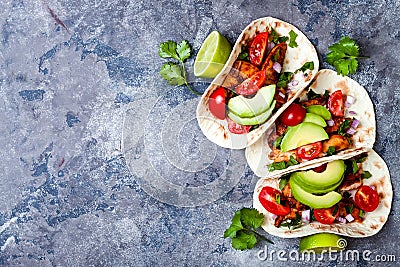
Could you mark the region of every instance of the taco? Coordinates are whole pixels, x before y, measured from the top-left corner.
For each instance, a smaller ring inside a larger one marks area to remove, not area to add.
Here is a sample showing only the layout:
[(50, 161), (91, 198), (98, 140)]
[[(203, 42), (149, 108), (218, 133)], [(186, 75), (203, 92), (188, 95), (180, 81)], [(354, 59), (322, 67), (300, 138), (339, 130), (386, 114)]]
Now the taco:
[[(383, 159), (372, 150), (349, 159), (331, 161), (320, 166), (312, 165), (309, 170), (299, 171), (281, 176), (273, 176), (268, 178), (260, 179), (256, 185), (253, 197), (253, 207), (266, 216), (262, 226), (265, 231), (273, 235), (285, 238), (295, 238), (323, 232), (333, 233), (345, 236), (358, 237), (365, 237), (373, 235), (380, 231), (387, 220), (390, 212), (393, 194), (389, 171)], [(325, 179), (313, 180), (318, 177)], [(337, 166), (344, 165), (344, 169)], [(320, 180), (324, 180), (323, 185)]]
[(338, 159), (345, 159), (367, 151), (372, 148), (375, 141), (376, 129), (375, 117), (373, 105), (366, 90), (354, 80), (339, 75), (334, 71), (326, 69), (319, 71), (308, 90), (303, 91), (299, 97), (287, 108), (275, 122), (275, 127), (271, 127), (257, 142), (246, 148), (246, 158), (249, 165), (257, 176), (264, 177), (271, 174), (282, 174), (303, 168), (313, 164)]
[(254, 21), (245, 28), (238, 38), (224, 67), (204, 93), (197, 107), (197, 118), (200, 128), (208, 139), (220, 146), (235, 149), (242, 149), (256, 142), (271, 125), (280, 114), (302, 91), (313, 79), (319, 68), (319, 62), (317, 52), (305, 35), (292, 25), (283, 21), (270, 17), (266, 17)]

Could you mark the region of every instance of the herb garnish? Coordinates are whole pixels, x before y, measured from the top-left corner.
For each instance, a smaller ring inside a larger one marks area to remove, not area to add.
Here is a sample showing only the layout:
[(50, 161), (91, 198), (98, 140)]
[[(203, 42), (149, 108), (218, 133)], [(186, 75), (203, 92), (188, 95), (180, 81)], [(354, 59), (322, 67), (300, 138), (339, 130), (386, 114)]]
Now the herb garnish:
[(332, 156), (335, 152), (336, 150), (334, 146), (329, 146), (327, 153), (326, 151), (327, 155), (328, 156)]
[(278, 81), (276, 85), (277, 87), (286, 88), (288, 83), (292, 80), (294, 74), (291, 72), (283, 72), (279, 77)]
[(350, 74), (354, 74), (358, 66), (357, 58), (367, 58), (359, 55), (359, 46), (355, 42), (355, 41), (348, 37), (344, 35), (339, 42), (332, 45), (327, 48), (331, 51), (326, 55), (326, 62), (335, 67), (337, 73), (343, 76)]
[(250, 61), (249, 57), (248, 48), (246, 46), (242, 46), (242, 48), (241, 52), (238, 57), (239, 60), (246, 60)]
[(276, 170), (280, 170), (285, 169), (291, 166), (299, 164), (299, 162), (292, 156), (290, 156), (290, 160), (287, 162), (282, 161), (280, 162), (275, 162), (268, 165), (268, 169), (270, 172)]
[(296, 39), (298, 35), (299, 34), (296, 34), (292, 29), (289, 33), (290, 40), (288, 46), (289, 44), (289, 47), (293, 48), (298, 47), (298, 44), (296, 43)]
[(339, 134), (343, 136), (348, 136), (347, 130), (349, 130), (351, 126), (351, 119), (347, 118), (340, 124), (340, 125), (338, 129), (338, 134)]
[(225, 230), (224, 234), (224, 238), (228, 238), (228, 237), (232, 239), (232, 247), (238, 250), (242, 250), (249, 249), (253, 248), (256, 244), (257, 240), (256, 236), (263, 240), (273, 244), (273, 242), (269, 240), (262, 235), (255, 231), (263, 224), (264, 220), (264, 215), (260, 213), (254, 208), (243, 208), (240, 210), (236, 211), (232, 219), (232, 222), (228, 229)]
[(293, 219), (289, 219), (279, 225), (282, 227), (288, 227), (290, 231), (291, 230), (296, 229), (300, 227), (301, 227), (302, 223), (301, 217), (299, 213), (297, 211), (296, 213), (296, 217), (293, 221)]
[(273, 143), (273, 147), (276, 148), (280, 147), (281, 142), (284, 136), (285, 135), (281, 135), (277, 137)]
[(276, 44), (283, 42), (287, 42), (285, 41), (289, 40), (289, 37), (285, 36), (279, 36), (277, 32), (272, 28), (271, 27), (271, 31), (270, 33), (272, 37), (272, 40), (271, 41)]
[(361, 175), (362, 179), (367, 179), (373, 176), (372, 175), (369, 171), (364, 171)]
[(170, 40), (160, 44), (158, 52), (159, 56), (163, 58), (171, 58), (176, 60), (179, 62), (168, 62), (163, 64), (160, 71), (161, 76), (171, 85), (179, 85), (177, 86), (185, 85), (193, 94), (201, 95), (192, 89), (189, 85), (187, 81), (186, 75), (186, 71), (184, 65), (184, 61), (190, 57), (192, 50), (189, 44), (186, 40), (182, 40), (178, 45), (176, 42)]

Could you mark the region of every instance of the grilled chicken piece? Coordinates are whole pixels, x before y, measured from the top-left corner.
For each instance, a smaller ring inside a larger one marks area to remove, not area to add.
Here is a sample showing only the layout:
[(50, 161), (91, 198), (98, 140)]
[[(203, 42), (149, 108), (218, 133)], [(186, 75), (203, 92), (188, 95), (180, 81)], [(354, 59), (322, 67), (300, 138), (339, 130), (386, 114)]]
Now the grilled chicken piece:
[(340, 186), (340, 191), (347, 191), (351, 190), (356, 189), (362, 186), (362, 179), (360, 171), (355, 174), (347, 174)]
[(276, 72), (273, 68), (274, 63), (277, 62), (282, 66), (283, 66), (285, 58), (287, 48), (287, 44), (285, 42), (277, 44), (273, 49), (272, 47), (272, 49), (268, 55), (261, 68), (266, 70), (266, 78), (265, 85), (276, 84), (278, 81), (280, 73)]
[[(291, 190), (289, 182), (288, 184), (287, 182), (285, 186), (282, 190), (282, 193), (285, 197), (289, 199), (289, 198), (293, 198), (293, 196)], [(289, 204), (290, 206), (290, 201)]]
[(331, 146), (335, 147), (335, 151), (339, 151), (347, 148), (351, 145), (350, 144), (347, 138), (343, 136), (338, 134), (333, 134), (335, 135), (331, 135), (329, 139), (325, 141), (323, 141), (323, 151), (325, 154), (328, 150), (330, 146)]
[(224, 87), (232, 90), (246, 79), (250, 77), (254, 74), (259, 71), (258, 67), (257, 67), (249, 62), (241, 60), (236, 60), (232, 67), (232, 68), (227, 76), (224, 81), (222, 85)]
[(286, 90), (284, 88), (278, 87), (277, 86), (276, 91), (274, 96), (274, 100), (276, 100), (275, 108), (280, 108), (285, 102), (286, 104), (287, 99)]
[(317, 98), (305, 101), (300, 103), (302, 106), (307, 107), (314, 105), (322, 105), (322, 106), (326, 105), (327, 101), (327, 97), (321, 96), (322, 97), (317, 97)]
[(282, 152), (281, 150), (274, 148), (273, 148), (269, 154), (268, 157), (275, 162), (280, 162), (284, 161), (287, 162), (290, 160), (290, 156), (293, 156), (295, 159), (296, 157), (296, 150), (292, 150), (287, 152)]

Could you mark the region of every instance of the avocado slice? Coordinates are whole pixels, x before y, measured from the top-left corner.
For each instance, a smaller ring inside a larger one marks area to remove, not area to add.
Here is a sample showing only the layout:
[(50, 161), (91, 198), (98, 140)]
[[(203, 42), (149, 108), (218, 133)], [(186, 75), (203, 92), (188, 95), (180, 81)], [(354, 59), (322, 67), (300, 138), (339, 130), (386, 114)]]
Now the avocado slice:
[(317, 189), (326, 189), (331, 187), (339, 182), (342, 178), (346, 169), (345, 164), (343, 160), (337, 160), (327, 163), (327, 166), (324, 172), (318, 173), (313, 170), (303, 171), (296, 172), (296, 180), (299, 181), (299, 186), (300, 184), (303, 188), (303, 184), (309, 187)]
[(296, 173), (293, 173), (290, 177), (290, 179), (294, 179), (294, 182), (300, 186), (303, 190), (309, 193), (320, 194), (328, 193), (329, 192), (333, 191), (338, 187), (339, 187), (342, 182), (344, 178), (344, 176), (342, 176), (342, 178), (336, 184), (325, 187), (317, 188), (311, 186), (307, 184), (301, 182), (301, 181)]
[(304, 116), (303, 122), (311, 122), (315, 124), (319, 125), (323, 127), (326, 127), (327, 125), (326, 121), (319, 115), (317, 115), (313, 113), (306, 113), (305, 118)]
[(272, 85), (265, 86), (258, 90), (254, 97), (250, 98), (247, 98), (241, 95), (231, 98), (228, 103), (228, 109), (233, 113), (239, 117), (244, 118), (254, 117), (263, 113), (268, 110), (274, 97), (276, 85), (272, 83)]
[(328, 109), (321, 105), (312, 105), (307, 108), (307, 112), (310, 113), (312, 113), (320, 116), (325, 120), (329, 120), (331, 117), (331, 115)]
[(323, 140), (330, 139), (324, 128), (319, 125), (309, 122), (303, 122), (288, 129), (285, 134), (282, 140), (281, 144), (281, 148), (282, 152), (286, 152), (304, 145), (312, 143)]
[(289, 182), (293, 196), (297, 200), (303, 204), (315, 209), (326, 208), (327, 208), (331, 207), (339, 202), (342, 198), (342, 196), (338, 193), (334, 191), (332, 191), (323, 195), (315, 195), (306, 191), (302, 189), (300, 185), (295, 182), (295, 180), (290, 179)]
[(264, 123), (270, 116), (275, 106), (276, 102), (275, 100), (274, 100), (269, 108), (265, 112), (253, 117), (249, 118), (243, 118), (238, 116), (234, 113), (229, 110), (227, 116), (233, 121), (241, 125), (258, 125)]

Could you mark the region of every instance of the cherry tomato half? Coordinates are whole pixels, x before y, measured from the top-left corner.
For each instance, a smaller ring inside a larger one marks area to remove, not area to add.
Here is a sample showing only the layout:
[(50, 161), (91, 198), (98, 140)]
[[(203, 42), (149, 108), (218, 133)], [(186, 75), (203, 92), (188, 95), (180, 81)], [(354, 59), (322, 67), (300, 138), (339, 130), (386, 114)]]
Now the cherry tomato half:
[(239, 85), (236, 88), (236, 93), (246, 96), (252, 95), (254, 94), (263, 86), (266, 79), (266, 74), (265, 70), (261, 70), (252, 75), (252, 76), (244, 81)]
[(343, 117), (344, 115), (344, 106), (343, 95), (341, 90), (337, 90), (331, 94), (328, 100), (328, 108), (332, 115), (339, 117)]
[(257, 34), (251, 43), (250, 47), (249, 48), (249, 58), (251, 63), (257, 66), (260, 66), (263, 60), (268, 43), (268, 32), (262, 32), (264, 33)]
[(233, 121), (227, 117), (226, 118), (226, 119), (228, 123), (228, 128), (231, 133), (238, 134), (242, 134), (250, 132), (251, 126), (247, 126), (238, 124)]
[(317, 157), (322, 151), (322, 142), (318, 141), (318, 142), (313, 143), (302, 146), (296, 149), (296, 155), (300, 158), (304, 160), (311, 160)]
[(367, 212), (371, 212), (375, 210), (378, 207), (379, 203), (379, 196), (376, 190), (375, 190), (368, 186), (364, 185), (362, 185), (355, 194), (354, 199), (355, 202), (358, 207)]
[(209, 108), (211, 113), (219, 119), (223, 120), (226, 116), (226, 103), (225, 105), (226, 99), (226, 92), (224, 88), (222, 87), (218, 87), (211, 95), (209, 99)]
[(335, 220), (339, 213), (339, 209), (338, 208), (336, 214), (333, 214), (334, 210), (335, 210), (335, 206), (334, 206), (330, 208), (316, 209), (314, 209), (314, 215), (317, 221), (323, 224), (332, 224)]
[(274, 214), (279, 215), (285, 215), (289, 213), (290, 212), (290, 208), (288, 204), (284, 205), (279, 204), (276, 202), (277, 196), (278, 194), (281, 199), (282, 195), (281, 192), (274, 188), (268, 186), (264, 186), (266, 187), (263, 187), (259, 195), (259, 200), (263, 207), (268, 211)]
[(294, 126), (302, 122), (303, 121), (306, 114), (306, 110), (296, 103), (291, 103), (283, 112), (280, 116), (280, 118), (281, 122), (288, 126)]

